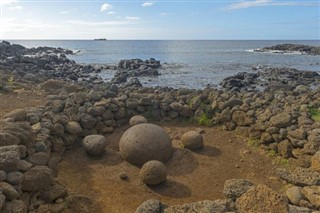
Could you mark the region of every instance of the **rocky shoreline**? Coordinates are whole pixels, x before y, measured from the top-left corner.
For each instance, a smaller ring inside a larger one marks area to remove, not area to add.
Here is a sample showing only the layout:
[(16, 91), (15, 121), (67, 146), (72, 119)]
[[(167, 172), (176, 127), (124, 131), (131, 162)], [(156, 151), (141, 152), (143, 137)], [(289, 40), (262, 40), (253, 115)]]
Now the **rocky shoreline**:
[[(13, 75), (16, 86), (20, 86), (24, 83), (37, 84), (36, 88), (47, 93), (48, 100), (44, 107), (21, 109), (6, 114), (0, 124), (0, 208), (4, 212), (63, 212), (67, 203), (74, 206), (79, 200), (88, 199), (80, 196), (69, 195), (66, 187), (55, 179), (59, 172), (58, 165), (65, 151), (81, 143), (84, 137), (97, 134), (104, 135), (112, 133), (114, 129), (127, 123), (133, 115), (142, 115), (150, 121), (165, 121), (194, 122), (200, 125), (220, 126), (227, 131), (233, 131), (248, 138), (248, 142), (278, 156), (282, 160), (293, 162), (298, 166), (295, 170), (279, 169), (278, 175), (289, 188), (283, 196), (264, 185), (254, 186), (250, 181), (244, 180), (227, 181), (224, 190), (225, 200), (205, 201), (179, 206), (168, 207), (159, 201), (147, 201), (138, 208), (136, 212), (183, 212), (187, 211), (210, 212), (309, 212), (320, 210), (320, 112), (319, 73), (283, 68), (260, 68), (254, 73), (241, 73), (225, 79), (221, 84), (221, 88), (207, 88), (203, 90), (163, 88), (145, 88), (135, 85), (124, 86), (112, 82), (88, 81), (80, 83), (72, 79), (73, 74), (78, 80), (85, 73), (98, 72), (99, 70), (89, 65), (79, 65), (63, 56), (67, 50), (50, 49), (50, 52), (58, 52), (59, 55), (38, 54), (29, 61), (23, 55), (27, 52), (21, 47), (2, 42), (0, 48), (17, 49), (13, 51), (1, 51), (0, 69), (4, 70), (1, 75), (4, 89), (12, 87), (9, 77)], [(156, 70), (162, 64), (154, 59), (146, 61), (133, 59), (121, 61), (117, 76), (135, 76), (142, 71), (157, 74)], [(49, 60), (44, 63), (40, 63), (44, 58)]]
[(268, 52), (284, 54), (289, 53), (289, 54), (296, 53), (311, 55), (320, 55), (320, 47), (318, 46), (313, 46), (294, 44), (280, 44), (275, 46), (260, 48), (262, 49), (255, 49), (254, 52)]

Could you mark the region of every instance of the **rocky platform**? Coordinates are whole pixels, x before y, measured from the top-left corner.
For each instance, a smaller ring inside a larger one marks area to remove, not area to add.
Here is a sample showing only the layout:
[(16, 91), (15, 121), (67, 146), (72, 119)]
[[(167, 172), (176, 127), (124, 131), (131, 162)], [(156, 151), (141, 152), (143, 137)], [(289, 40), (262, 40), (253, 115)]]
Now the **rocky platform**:
[(297, 44), (280, 44), (273, 46), (269, 47), (265, 47), (260, 49), (256, 49), (253, 51), (258, 52), (265, 52), (282, 53), (293, 53), (297, 52), (302, 54), (315, 55), (320, 55), (320, 47), (318, 46), (301, 45)]

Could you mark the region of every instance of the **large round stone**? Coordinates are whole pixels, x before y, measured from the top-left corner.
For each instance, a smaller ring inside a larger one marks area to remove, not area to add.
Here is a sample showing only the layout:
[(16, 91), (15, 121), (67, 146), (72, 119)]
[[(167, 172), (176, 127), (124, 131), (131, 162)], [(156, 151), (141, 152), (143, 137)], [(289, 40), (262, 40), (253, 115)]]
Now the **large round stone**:
[(165, 181), (167, 176), (167, 173), (165, 165), (161, 162), (159, 161), (153, 160), (144, 164), (140, 171), (140, 177), (142, 181), (148, 185), (157, 185)]
[(171, 157), (172, 153), (172, 145), (171, 140), (167, 133), (160, 127), (156, 125), (152, 124), (145, 123), (136, 125), (128, 129), (122, 136), (119, 143), (119, 147), (121, 156), (127, 161), (132, 164), (139, 166), (141, 166), (145, 163), (151, 160), (157, 160), (163, 162), (167, 161)]
[(183, 144), (184, 148), (191, 149), (199, 149), (203, 147), (203, 139), (202, 135), (195, 131), (190, 131), (186, 133), (181, 137), (182, 146)]
[(131, 117), (131, 118), (129, 122), (130, 126), (133, 126), (138, 124), (147, 123), (147, 119), (144, 117), (140, 115), (138, 115)]
[(101, 155), (105, 150), (105, 149), (107, 142), (104, 136), (100, 135), (89, 135), (84, 138), (82, 143), (85, 150), (88, 154), (93, 155)]

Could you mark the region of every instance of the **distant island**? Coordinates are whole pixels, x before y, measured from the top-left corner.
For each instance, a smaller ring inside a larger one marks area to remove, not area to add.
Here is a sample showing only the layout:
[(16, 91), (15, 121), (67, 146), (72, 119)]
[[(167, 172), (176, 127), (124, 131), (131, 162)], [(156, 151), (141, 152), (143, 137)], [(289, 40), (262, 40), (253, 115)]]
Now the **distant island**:
[(108, 39), (104, 38), (98, 38), (94, 39), (94, 41), (106, 41)]

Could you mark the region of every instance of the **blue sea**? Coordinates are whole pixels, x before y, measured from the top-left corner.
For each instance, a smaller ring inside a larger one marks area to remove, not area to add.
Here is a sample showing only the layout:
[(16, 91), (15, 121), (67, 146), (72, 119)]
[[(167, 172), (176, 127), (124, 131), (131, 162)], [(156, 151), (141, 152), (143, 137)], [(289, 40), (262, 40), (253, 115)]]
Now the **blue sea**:
[[(203, 40), (172, 41), (168, 40), (110, 40), (104, 41), (82, 40), (19, 40), (10, 42), (20, 44), (29, 47), (47, 46), (64, 48), (81, 51), (69, 57), (78, 63), (93, 64), (114, 64), (123, 59), (130, 59), (137, 58), (144, 59), (154, 58), (161, 61), (163, 67), (160, 71), (161, 75), (156, 77), (142, 77), (140, 80), (144, 86), (167, 86), (176, 88), (180, 87), (184, 87), (200, 89), (210, 85), (217, 85), (224, 78), (235, 74), (239, 72), (254, 72), (252, 65), (264, 65), (282, 67), (289, 67), (304, 70), (308, 70), (320, 72), (320, 56), (316, 56), (297, 54), (287, 54), (263, 53), (253, 52), (253, 49), (261, 48), (278, 44), (291, 43), (320, 46), (320, 40), (310, 41), (305, 40), (301, 41), (265, 40), (242, 40), (238, 41), (228, 40), (211, 40), (207, 41)], [(107, 81), (113, 77), (114, 71), (110, 70), (104, 70), (99, 75)]]

